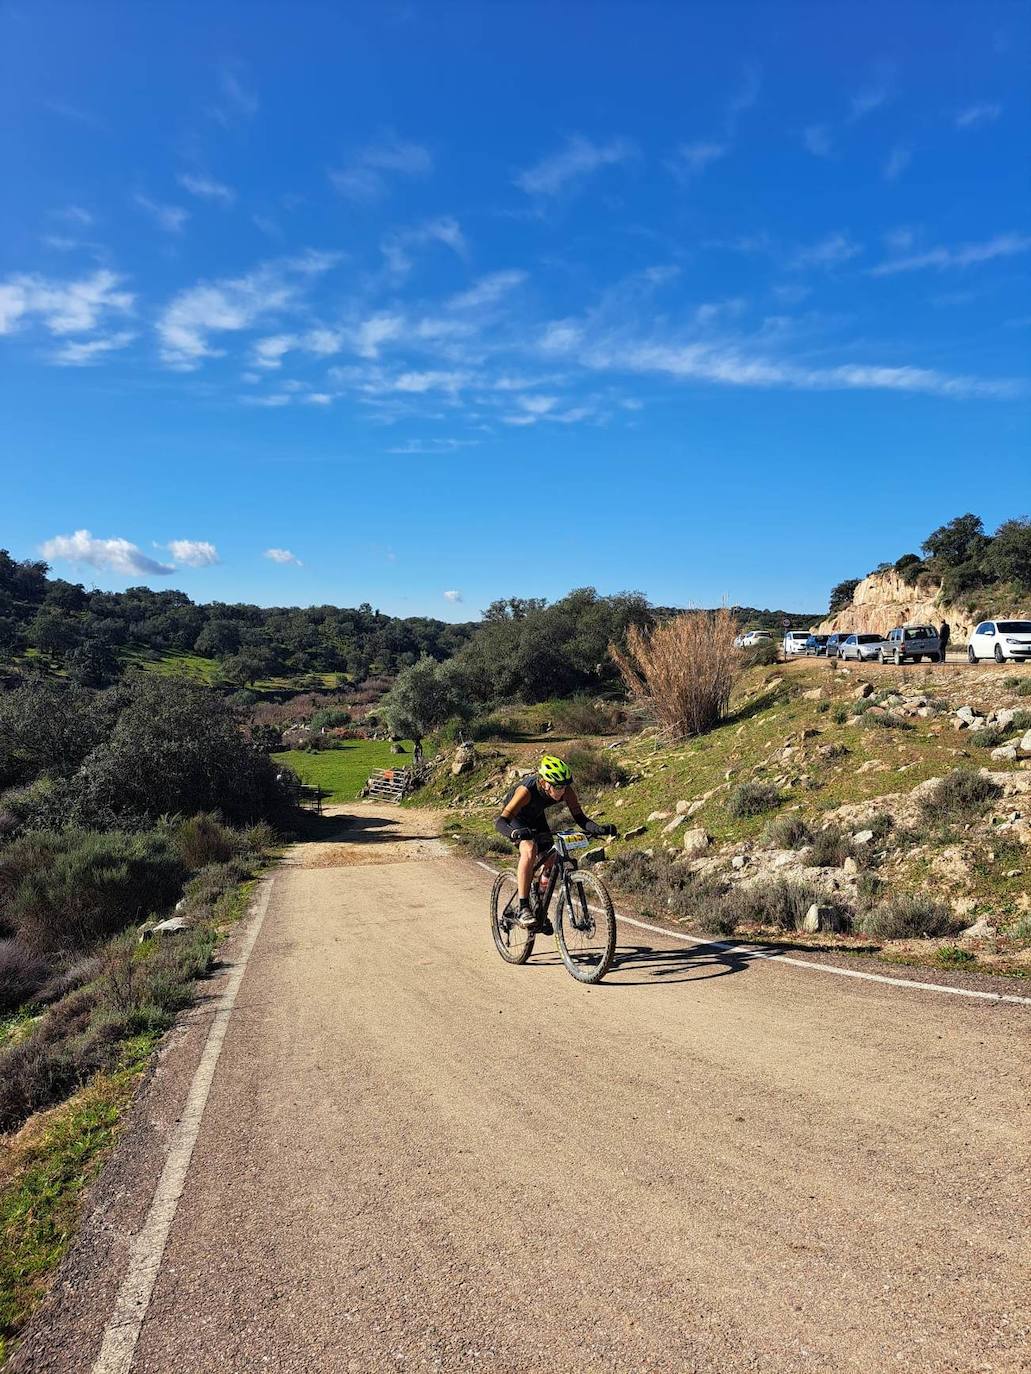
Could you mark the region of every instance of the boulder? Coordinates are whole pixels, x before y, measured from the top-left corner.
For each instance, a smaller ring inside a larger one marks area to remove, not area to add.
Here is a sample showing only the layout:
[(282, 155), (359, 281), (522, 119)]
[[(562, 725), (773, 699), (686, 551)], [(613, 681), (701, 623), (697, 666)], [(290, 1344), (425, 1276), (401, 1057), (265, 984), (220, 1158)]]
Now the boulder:
[(993, 760), (1002, 761), (1016, 761), (1018, 757), (1018, 746), (1011, 744), (1005, 744), (990, 750), (990, 756)]
[(820, 700), (825, 697), (825, 693), (823, 687), (818, 687), (813, 689), (807, 690), (801, 694), (803, 699), (808, 700)]
[(813, 903), (809, 908), (803, 919), (802, 926), (803, 931), (810, 933), (817, 933), (823, 931), (830, 931), (837, 932), (847, 929), (847, 918), (836, 906)]
[(964, 705), (956, 710), (955, 714), (956, 718), (965, 721), (968, 726), (980, 715), (969, 705)]
[(456, 776), (475, 768), (478, 758), (475, 748), (471, 745), (461, 745), (456, 750), (451, 766), (451, 773)]
[(191, 928), (191, 923), (187, 918), (180, 916), (174, 916), (160, 922), (142, 927), (139, 938), (141, 943), (155, 936), (175, 935)]
[(668, 819), (670, 815), (669, 811), (657, 810), (650, 813), (646, 819), (646, 823), (651, 823), (659, 821), (664, 821)]
[(663, 834), (673, 834), (680, 826), (686, 822), (687, 818), (686, 814), (679, 814), (671, 819), (663, 828)]
[(739, 871), (745, 868), (749, 862), (749, 856), (740, 854), (734, 856), (731, 861), (732, 868)]
[(845, 858), (842, 867), (845, 874), (849, 876), (854, 876), (858, 874), (858, 865), (856, 861), (853, 857), (849, 856)]
[(692, 828), (684, 832), (682, 843), (686, 855), (693, 857), (705, 851), (711, 843), (711, 838), (703, 828)]
[(705, 800), (701, 798), (691, 803), (691, 804), (688, 808), (686, 814), (688, 817), (692, 817), (698, 813), (705, 806)]
[(1031, 729), (1025, 733), (1020, 741), (1018, 748), (1022, 754), (1031, 754)]
[(646, 826), (642, 825), (640, 825), (624, 832), (622, 839), (626, 840), (636, 838), (646, 833)]
[(853, 843), (863, 846), (868, 845), (874, 840), (874, 832), (868, 828), (857, 832), (853, 836)]
[(960, 933), (961, 937), (972, 938), (982, 938), (991, 936), (995, 934), (995, 928), (989, 922), (987, 916), (982, 916), (970, 926), (963, 929)]
[(604, 847), (598, 847), (587, 851), (583, 854), (579, 861), (581, 865), (592, 866), (604, 862), (606, 857), (606, 851)]
[(675, 811), (677, 815), (683, 815), (687, 813), (691, 804), (686, 800), (678, 800), (675, 805)]
[(1005, 708), (998, 710), (995, 714), (995, 723), (1004, 729), (1008, 728), (1012, 723), (1016, 715), (1016, 709)]
[(853, 694), (854, 700), (861, 700), (871, 696), (874, 690), (872, 682), (862, 682), (856, 689)]

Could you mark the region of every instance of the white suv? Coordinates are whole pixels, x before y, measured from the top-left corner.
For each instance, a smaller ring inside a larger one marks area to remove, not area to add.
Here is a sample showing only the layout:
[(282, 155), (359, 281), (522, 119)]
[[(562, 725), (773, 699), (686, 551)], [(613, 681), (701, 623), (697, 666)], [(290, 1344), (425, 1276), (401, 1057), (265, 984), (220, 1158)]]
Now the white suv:
[(783, 651), (786, 657), (805, 654), (807, 641), (811, 632), (807, 630), (789, 630), (784, 634), (783, 645)]
[(1001, 620), (981, 622), (971, 635), (968, 645), (968, 661), (972, 664), (991, 657), (1001, 664), (1008, 658), (1018, 661), (1028, 661), (1031, 657), (1031, 620)]

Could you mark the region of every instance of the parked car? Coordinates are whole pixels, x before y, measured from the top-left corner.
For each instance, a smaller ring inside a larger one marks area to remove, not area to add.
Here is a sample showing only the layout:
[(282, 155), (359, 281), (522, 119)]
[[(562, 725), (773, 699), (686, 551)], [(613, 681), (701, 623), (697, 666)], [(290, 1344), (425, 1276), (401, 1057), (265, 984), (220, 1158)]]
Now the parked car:
[(806, 630), (789, 630), (784, 633), (783, 644), (783, 650), (786, 657), (796, 656), (805, 653), (806, 644), (810, 632)]
[(1031, 620), (984, 621), (976, 627), (969, 640), (967, 654), (971, 664), (987, 658), (994, 658), (996, 662), (1003, 663), (1008, 658), (1018, 661), (1028, 661), (1031, 657)]
[(838, 646), (837, 657), (842, 660), (849, 659), (860, 661), (867, 661), (879, 658), (881, 650), (885, 643), (884, 638), (878, 634), (870, 633), (855, 633), (847, 636)]
[(889, 632), (879, 653), (879, 658), (882, 663), (890, 661), (898, 665), (908, 661), (920, 662), (925, 656), (932, 661), (941, 661), (942, 657), (941, 645), (937, 629), (932, 626), (922, 625), (895, 627)]
[(773, 639), (773, 632), (759, 629), (754, 629), (745, 632), (734, 640), (735, 647), (744, 648), (750, 648), (761, 642)]
[(828, 635), (825, 649), (825, 653), (828, 658), (836, 658), (841, 644), (849, 637), (847, 632), (841, 632)]
[(808, 656), (823, 656), (827, 651), (827, 647), (829, 636), (824, 634), (814, 634), (809, 635), (805, 643), (804, 653)]

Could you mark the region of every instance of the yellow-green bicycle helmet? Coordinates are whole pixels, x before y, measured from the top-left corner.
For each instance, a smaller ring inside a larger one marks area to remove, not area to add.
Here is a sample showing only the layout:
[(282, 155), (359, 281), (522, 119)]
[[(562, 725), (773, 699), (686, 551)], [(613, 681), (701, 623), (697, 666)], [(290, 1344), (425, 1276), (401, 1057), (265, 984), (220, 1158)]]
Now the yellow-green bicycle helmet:
[(573, 775), (567, 764), (558, 757), (550, 755), (544, 755), (539, 762), (538, 773), (543, 780), (556, 785), (570, 785), (573, 780)]

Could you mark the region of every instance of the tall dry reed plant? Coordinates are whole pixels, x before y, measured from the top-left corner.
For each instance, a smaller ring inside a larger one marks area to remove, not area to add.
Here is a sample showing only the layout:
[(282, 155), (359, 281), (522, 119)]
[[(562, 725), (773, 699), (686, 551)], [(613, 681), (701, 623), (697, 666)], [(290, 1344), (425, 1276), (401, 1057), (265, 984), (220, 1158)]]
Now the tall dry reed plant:
[(647, 703), (662, 727), (675, 739), (700, 734), (712, 729), (725, 716), (735, 680), (741, 671), (740, 655), (733, 645), (738, 626), (728, 610), (723, 608), (713, 612), (687, 612), (659, 624), (648, 634), (633, 624), (628, 630), (625, 651), (612, 644), (609, 649), (632, 696)]

